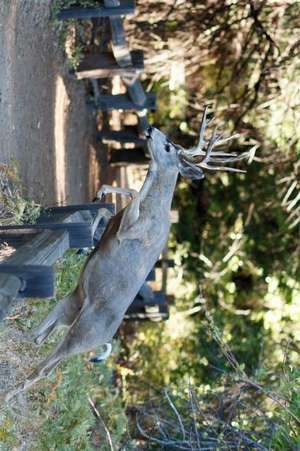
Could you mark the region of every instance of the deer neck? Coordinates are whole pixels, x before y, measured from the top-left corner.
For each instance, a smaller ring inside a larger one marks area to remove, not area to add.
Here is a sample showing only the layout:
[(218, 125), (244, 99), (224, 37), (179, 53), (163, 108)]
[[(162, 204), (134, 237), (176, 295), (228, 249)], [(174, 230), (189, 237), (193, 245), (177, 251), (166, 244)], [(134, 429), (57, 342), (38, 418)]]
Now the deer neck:
[(141, 201), (148, 197), (156, 201), (162, 206), (170, 210), (174, 192), (176, 185), (178, 174), (178, 170), (176, 167), (162, 168), (158, 166), (156, 162), (151, 162), (148, 171), (146, 178), (140, 192)]

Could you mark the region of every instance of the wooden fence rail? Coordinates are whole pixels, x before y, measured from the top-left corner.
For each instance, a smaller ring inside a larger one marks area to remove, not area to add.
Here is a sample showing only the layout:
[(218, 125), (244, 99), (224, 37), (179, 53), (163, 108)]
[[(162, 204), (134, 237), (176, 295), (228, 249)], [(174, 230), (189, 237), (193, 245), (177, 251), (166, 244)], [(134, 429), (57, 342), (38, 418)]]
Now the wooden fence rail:
[[(149, 125), (147, 117), (147, 110), (156, 109), (156, 102), (154, 93), (150, 97), (145, 91), (138, 77), (142, 71), (143, 67), (143, 54), (140, 50), (130, 51), (127, 41), (122, 16), (134, 13), (135, 4), (130, 0), (104, 0), (104, 5), (97, 8), (83, 7), (77, 7), (62, 10), (58, 15), (58, 19), (63, 20), (73, 18), (77, 19), (107, 17), (110, 23), (112, 53), (98, 53), (94, 55), (89, 55), (82, 61), (77, 69), (76, 74), (78, 79), (88, 78), (93, 79), (92, 85), (94, 89), (96, 102), (95, 107), (101, 110), (124, 109), (129, 109), (137, 111), (138, 121), (138, 134), (143, 134)], [(95, 79), (100, 78), (112, 77), (116, 75), (120, 75), (123, 82), (127, 88), (127, 94), (121, 103), (116, 99), (110, 98), (106, 99), (100, 94)]]
[[(94, 212), (104, 207), (114, 213), (114, 206), (110, 204), (97, 203), (78, 206), (58, 207), (46, 210), (39, 223), (31, 225), (1, 227), (2, 231), (6, 230), (7, 233), (0, 236), (1, 241), (13, 244), (18, 237), (15, 232), (18, 231), (22, 243), (25, 239), (25, 243), (20, 245), (12, 255), (0, 263), (0, 320), (4, 318), (12, 305), (17, 298), (36, 297), (41, 298), (54, 296), (54, 279), (53, 264), (70, 248), (93, 246), (93, 230)], [(30, 230), (29, 234), (25, 233)]]
[[(133, 14), (135, 9), (135, 4), (133, 0), (121, 0), (117, 2), (105, 2), (104, 6), (94, 7), (73, 7), (61, 10), (57, 16), (59, 20), (76, 19), (84, 19), (106, 17), (118, 16), (130, 14)], [(116, 5), (112, 4), (114, 3), (119, 3)], [(108, 4), (111, 3), (111, 6)]]

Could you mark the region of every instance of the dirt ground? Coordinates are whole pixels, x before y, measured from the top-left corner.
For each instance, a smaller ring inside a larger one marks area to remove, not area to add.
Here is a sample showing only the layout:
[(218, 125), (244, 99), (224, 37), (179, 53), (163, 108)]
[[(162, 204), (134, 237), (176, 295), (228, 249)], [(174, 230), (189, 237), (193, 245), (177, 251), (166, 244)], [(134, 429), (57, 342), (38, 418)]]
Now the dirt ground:
[(99, 184), (96, 160), (95, 122), (91, 114), (87, 112), (85, 102), (85, 89), (84, 82), (72, 79), (61, 47), (51, 21), (51, 0), (1, 0), (0, 6), (0, 163), (18, 164), (22, 181), (29, 197), (45, 205), (57, 203), (76, 203), (91, 199)]

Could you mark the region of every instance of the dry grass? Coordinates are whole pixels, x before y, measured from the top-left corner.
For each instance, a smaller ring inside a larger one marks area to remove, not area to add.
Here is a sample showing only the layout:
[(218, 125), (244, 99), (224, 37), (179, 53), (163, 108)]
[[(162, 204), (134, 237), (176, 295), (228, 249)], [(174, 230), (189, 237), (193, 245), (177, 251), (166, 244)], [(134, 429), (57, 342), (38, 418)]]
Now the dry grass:
[(41, 207), (33, 201), (26, 199), (22, 191), (21, 182), (18, 173), (17, 166), (13, 163), (10, 167), (2, 163), (0, 165), (0, 221), (1, 225), (16, 224), (35, 222), (39, 215), (40, 215)]
[[(33, 423), (38, 427), (38, 422), (32, 422), (32, 411), (31, 402), (27, 394), (20, 394), (10, 405), (6, 405), (3, 401), (5, 394), (16, 386), (30, 370), (39, 358), (25, 326), (26, 321), (30, 326), (32, 307), (28, 303), (16, 301), (8, 317), (4, 321), (0, 326), (0, 399), (2, 400), (0, 410), (0, 449), (11, 450), (18, 443), (19, 449), (27, 449), (35, 433)], [(1, 163), (0, 168), (0, 225), (21, 224), (25, 222), (35, 222), (40, 213), (40, 206), (31, 201), (24, 199), (16, 165), (8, 166)], [(14, 252), (14, 248), (2, 243), (0, 247), (0, 261), (4, 260)]]
[[(31, 366), (37, 359), (36, 350), (28, 340), (28, 335), (21, 329), (17, 325), (16, 320), (20, 315), (24, 316), (26, 308), (26, 306), (16, 307), (9, 320), (5, 321), (0, 330), (0, 398), (4, 398), (5, 394), (16, 386), (30, 370)], [(32, 406), (32, 402), (27, 393), (21, 393), (8, 405), (2, 401), (0, 411), (0, 443), (2, 442), (0, 449), (28, 449), (29, 445), (33, 442), (38, 429), (38, 421), (35, 415), (36, 411)], [(13, 447), (18, 445), (18, 448)], [(33, 422), (33, 416), (35, 417)]]
[(150, 443), (159, 445), (158, 449), (187, 450), (215, 450), (219, 449), (234, 450), (257, 450), (266, 451), (270, 448), (262, 443), (271, 442), (273, 429), (271, 421), (262, 414), (258, 401), (251, 390), (241, 384), (228, 384), (223, 392), (207, 395), (199, 395), (195, 387), (188, 387), (186, 399), (172, 396), (166, 391), (159, 403), (153, 402), (144, 407), (137, 415), (137, 426), (140, 433)]

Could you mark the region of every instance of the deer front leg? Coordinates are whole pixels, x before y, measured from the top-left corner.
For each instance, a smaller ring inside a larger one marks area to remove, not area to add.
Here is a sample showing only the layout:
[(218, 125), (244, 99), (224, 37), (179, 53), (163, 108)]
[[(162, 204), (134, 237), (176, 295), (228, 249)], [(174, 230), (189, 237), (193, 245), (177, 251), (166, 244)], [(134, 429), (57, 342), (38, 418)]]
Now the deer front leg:
[(104, 195), (114, 193), (129, 196), (131, 197), (131, 201), (126, 207), (123, 212), (119, 228), (117, 234), (118, 241), (120, 242), (125, 239), (138, 239), (138, 230), (134, 230), (132, 226), (136, 223), (139, 218), (140, 212), (140, 197), (139, 193), (135, 190), (109, 186), (110, 185), (103, 185), (97, 194), (97, 197), (101, 199)]
[(99, 363), (104, 361), (108, 358), (112, 351), (112, 347), (111, 343), (107, 343), (104, 345), (106, 348), (106, 350), (102, 353), (90, 359), (90, 362), (93, 363)]
[(123, 188), (115, 187), (108, 185), (102, 185), (99, 191), (97, 192), (96, 197), (101, 200), (105, 195), (110, 194), (116, 193), (117, 194), (129, 196), (133, 199), (138, 193), (136, 190)]
[(104, 223), (105, 227), (113, 215), (111, 212), (104, 208), (99, 209), (99, 210), (95, 219), (92, 226), (92, 236), (94, 237), (96, 231), (99, 224), (101, 220), (104, 220)]

